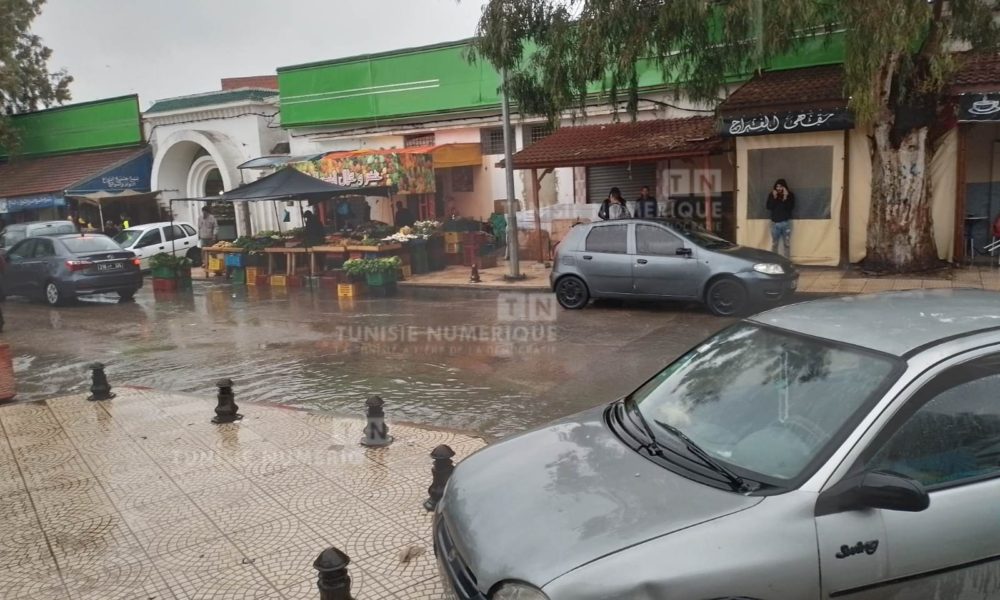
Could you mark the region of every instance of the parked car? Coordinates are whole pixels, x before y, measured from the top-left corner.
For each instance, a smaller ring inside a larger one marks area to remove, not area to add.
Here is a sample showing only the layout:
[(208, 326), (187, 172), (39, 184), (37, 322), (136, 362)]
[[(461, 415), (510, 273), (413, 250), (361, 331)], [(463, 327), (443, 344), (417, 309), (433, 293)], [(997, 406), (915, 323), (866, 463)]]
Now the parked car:
[(994, 577), (1000, 545), (996, 500), (1000, 495), (1000, 335), (1000, 294), (976, 290), (919, 290), (813, 301), (778, 308), (738, 322), (695, 347), (623, 398), (484, 448), (457, 465), (435, 514), (434, 547), (449, 593), (460, 599), (583, 600), (637, 598), (678, 600), (846, 598), (1000, 598), (1000, 579)]
[(124, 249), (133, 251), (140, 259), (142, 270), (149, 270), (149, 259), (156, 254), (163, 253), (172, 253), (177, 256), (185, 256), (196, 262), (200, 260), (199, 240), (196, 229), (190, 224), (185, 222), (160, 222), (134, 226), (119, 232), (113, 239)]
[(0, 244), (5, 252), (18, 242), (26, 238), (44, 235), (52, 235), (73, 233), (77, 231), (73, 223), (66, 220), (58, 220), (56, 221), (44, 221), (21, 223), (7, 225), (0, 236)]
[(704, 303), (712, 313), (722, 316), (742, 314), (753, 302), (779, 300), (793, 293), (797, 286), (798, 272), (789, 260), (771, 252), (739, 246), (703, 231), (662, 220), (618, 220), (576, 225), (557, 247), (550, 282), (559, 303), (566, 309), (581, 309), (593, 298), (697, 300)]
[(30, 237), (17, 243), (7, 252), (3, 277), (4, 295), (42, 299), (51, 305), (66, 304), (80, 296), (101, 293), (117, 293), (122, 301), (131, 300), (143, 283), (138, 260), (133, 252), (124, 250), (110, 238), (101, 234), (79, 234), (75, 233), (40, 237)]

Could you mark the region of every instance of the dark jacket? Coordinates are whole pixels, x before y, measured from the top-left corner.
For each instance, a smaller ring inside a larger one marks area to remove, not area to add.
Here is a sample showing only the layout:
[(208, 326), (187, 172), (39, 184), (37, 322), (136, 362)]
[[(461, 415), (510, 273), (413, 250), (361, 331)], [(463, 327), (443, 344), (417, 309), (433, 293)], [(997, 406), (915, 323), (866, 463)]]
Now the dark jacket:
[(773, 191), (767, 195), (766, 207), (770, 214), (771, 221), (777, 223), (791, 220), (795, 205), (795, 198), (794, 193), (789, 192), (787, 197), (784, 201), (780, 201), (774, 197)]
[(416, 220), (412, 212), (406, 207), (402, 207), (396, 211), (395, 218), (395, 227), (400, 228), (406, 226), (412, 226)]
[(307, 219), (304, 228), (304, 240), (307, 247), (322, 245), (325, 241), (325, 231), (323, 226), (315, 216)]
[(656, 199), (651, 196), (645, 198), (639, 197), (636, 201), (636, 207), (634, 217), (641, 219), (652, 219), (657, 217), (658, 208)]

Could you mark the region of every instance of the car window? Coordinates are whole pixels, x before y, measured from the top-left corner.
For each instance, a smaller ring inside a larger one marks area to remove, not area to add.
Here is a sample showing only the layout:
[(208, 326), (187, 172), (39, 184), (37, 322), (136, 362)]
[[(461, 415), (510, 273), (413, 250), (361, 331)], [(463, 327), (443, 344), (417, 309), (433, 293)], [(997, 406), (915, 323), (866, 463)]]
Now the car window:
[(623, 224), (621, 225), (613, 225), (593, 227), (589, 233), (586, 240), (586, 252), (618, 253), (623, 254), (627, 252), (627, 225)]
[(74, 225), (68, 222), (58, 222), (54, 223), (48, 223), (30, 226), (27, 229), (28, 236), (37, 236), (56, 235), (76, 232)]
[(909, 402), (916, 402), (919, 408), (891, 433), (887, 440), (877, 444), (877, 451), (865, 465), (865, 469), (890, 471), (912, 478), (929, 487), (958, 484), (965, 480), (1000, 475), (1000, 399), (997, 392), (1000, 387), (1000, 354), (951, 369), (937, 378)]
[(194, 228), (189, 225), (186, 224), (182, 225), (182, 226), (186, 236), (195, 236), (196, 232)]
[(177, 225), (163, 227), (166, 234), (166, 241), (177, 240), (183, 239), (186, 235), (181, 227)]
[(33, 254), (32, 253), (33, 258), (46, 258), (54, 256), (56, 255), (52, 240), (46, 239), (38, 239), (35, 244)]
[(637, 254), (654, 255), (664, 255), (675, 256), (677, 249), (682, 248), (683, 244), (680, 239), (676, 236), (659, 227), (648, 225), (636, 225), (636, 236)]
[(113, 240), (123, 248), (130, 248), (142, 234), (142, 230), (136, 229), (127, 229), (120, 232), (113, 237)]
[(35, 240), (31, 239), (23, 241), (11, 249), (8, 253), (8, 259), (24, 259), (30, 257), (34, 249), (35, 244)]
[(22, 227), (8, 227), (3, 234), (3, 244), (5, 248), (10, 248), (26, 238), (26, 230)]
[(159, 227), (148, 231), (142, 236), (136, 246), (140, 248), (146, 247), (162, 243), (162, 237)]

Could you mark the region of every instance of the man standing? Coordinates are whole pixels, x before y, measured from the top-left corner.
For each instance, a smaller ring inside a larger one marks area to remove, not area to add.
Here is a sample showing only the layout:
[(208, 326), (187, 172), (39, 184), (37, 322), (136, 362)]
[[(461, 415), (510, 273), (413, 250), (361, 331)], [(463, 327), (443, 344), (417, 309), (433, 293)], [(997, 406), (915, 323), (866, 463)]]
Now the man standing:
[(781, 246), (781, 254), (787, 258), (791, 259), (790, 250), (791, 221), (795, 203), (794, 194), (789, 190), (785, 179), (778, 179), (774, 185), (766, 200), (766, 208), (770, 214), (771, 226), (772, 252), (779, 253), (779, 241)]
[(412, 212), (402, 201), (398, 201), (396, 206), (395, 221), (395, 225), (397, 228), (408, 227), (412, 227), (416, 220)]
[(200, 222), (198, 232), (202, 248), (211, 247), (215, 243), (217, 234), (218, 226), (216, 218), (212, 214), (208, 206), (202, 207), (202, 217)]
[(642, 186), (639, 197), (636, 201), (636, 205), (634, 217), (640, 219), (652, 219), (658, 217), (658, 208), (656, 199), (650, 195), (648, 186)]

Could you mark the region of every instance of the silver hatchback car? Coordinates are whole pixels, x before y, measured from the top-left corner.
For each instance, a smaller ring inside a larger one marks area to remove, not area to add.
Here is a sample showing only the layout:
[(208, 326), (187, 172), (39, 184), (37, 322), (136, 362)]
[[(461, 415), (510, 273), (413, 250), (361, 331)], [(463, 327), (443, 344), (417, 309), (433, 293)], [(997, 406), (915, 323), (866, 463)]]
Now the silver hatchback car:
[(968, 290), (934, 290), (827, 299), (782, 307), (748, 318), (704, 341), (624, 398), (484, 448), (458, 465), (435, 515), (434, 544), (441, 571), (452, 598), (501, 600), (728, 599), (1000, 598), (1000, 400), (1000, 294)]
[(742, 247), (700, 230), (663, 220), (618, 220), (576, 225), (558, 246), (549, 281), (560, 304), (567, 309), (584, 308), (591, 298), (654, 299), (696, 300), (702, 302), (716, 315), (730, 316), (744, 312), (750, 304), (759, 301), (777, 301), (793, 293), (797, 286), (798, 274), (792, 263), (780, 255), (757, 249)]

